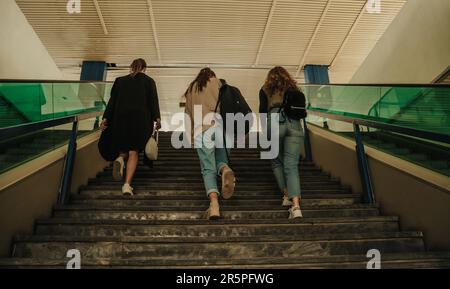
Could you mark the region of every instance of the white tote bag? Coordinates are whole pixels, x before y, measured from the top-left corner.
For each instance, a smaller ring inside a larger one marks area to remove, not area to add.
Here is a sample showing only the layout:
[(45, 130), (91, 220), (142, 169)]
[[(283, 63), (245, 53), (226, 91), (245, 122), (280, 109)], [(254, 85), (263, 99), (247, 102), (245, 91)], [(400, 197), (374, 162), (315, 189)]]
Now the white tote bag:
[(145, 153), (146, 155), (149, 160), (153, 161), (157, 160), (158, 156), (158, 138), (159, 132), (157, 129), (152, 135), (148, 141), (145, 148)]

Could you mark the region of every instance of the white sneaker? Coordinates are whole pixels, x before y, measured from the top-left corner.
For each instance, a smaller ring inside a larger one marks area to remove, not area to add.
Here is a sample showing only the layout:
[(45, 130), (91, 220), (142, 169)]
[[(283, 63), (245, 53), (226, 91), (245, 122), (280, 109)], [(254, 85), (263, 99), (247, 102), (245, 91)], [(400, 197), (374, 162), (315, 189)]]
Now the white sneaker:
[(292, 204), (292, 201), (290, 201), (289, 197), (284, 196), (283, 198), (282, 205), (284, 207), (288, 207), (292, 206), (293, 202)]
[(129, 184), (125, 183), (122, 187), (122, 191), (123, 195), (128, 195), (132, 196), (134, 195), (133, 190), (133, 189)]
[(115, 180), (119, 181), (123, 179), (124, 161), (123, 157), (119, 156), (113, 163), (113, 168), (112, 173), (114, 180)]
[(300, 207), (293, 207), (289, 209), (289, 219), (303, 218), (302, 213)]

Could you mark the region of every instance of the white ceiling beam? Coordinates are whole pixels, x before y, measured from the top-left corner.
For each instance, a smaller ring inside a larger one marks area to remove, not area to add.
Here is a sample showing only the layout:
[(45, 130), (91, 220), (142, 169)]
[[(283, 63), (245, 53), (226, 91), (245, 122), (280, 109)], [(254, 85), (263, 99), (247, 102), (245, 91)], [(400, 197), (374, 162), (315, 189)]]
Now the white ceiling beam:
[(260, 56), (262, 52), (263, 47), (268, 33), (269, 28), (271, 24), (276, 5), (277, 0), (273, 0), (272, 3), (271, 7), (266, 23), (264, 30), (263, 35), (261, 39), (259, 47), (254, 63), (255, 66), (259, 64)]
[(147, 0), (147, 7), (148, 5), (149, 14), (151, 22), (153, 36), (156, 50), (158, 59), (158, 63), (161, 63), (162, 60), (161, 57), (160, 47), (159, 40), (156, 27), (156, 23), (153, 10), (152, 2), (151, 0)]
[(306, 58), (310, 51), (314, 42), (323, 23), (325, 19), (332, 2), (332, 0), (328, 0), (328, 1), (317, 24), (314, 32), (310, 39), (310, 40), (306, 49), (299, 63), (298, 69), (297, 70), (294, 77), (298, 77), (299, 74), (303, 68), (305, 64)]
[(333, 66), (335, 62), (342, 52), (349, 40), (353, 32), (356, 28), (362, 17), (363, 16), (367, 6), (368, 5), (370, 0), (367, 0), (354, 22), (343, 41), (339, 49), (333, 58), (330, 64), (330, 68), (333, 67)]
[(100, 6), (97, 0), (93, 0), (94, 5), (96, 9), (103, 31), (105, 35), (108, 35), (109, 33), (101, 11)]

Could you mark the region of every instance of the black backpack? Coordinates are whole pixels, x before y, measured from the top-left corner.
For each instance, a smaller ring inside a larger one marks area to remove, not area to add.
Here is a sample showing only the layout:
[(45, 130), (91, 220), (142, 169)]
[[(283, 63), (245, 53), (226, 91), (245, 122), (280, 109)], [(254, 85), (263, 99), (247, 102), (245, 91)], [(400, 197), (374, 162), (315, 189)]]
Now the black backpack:
[(285, 92), (284, 97), (283, 106), (282, 104), (282, 109), (285, 115), (289, 118), (294, 120), (298, 120), (303, 119), (307, 117), (306, 104), (306, 99), (304, 94), (298, 89), (290, 89)]
[[(216, 105), (215, 111), (216, 113), (219, 106), (220, 108), (220, 114), (222, 118), (225, 132), (226, 132), (226, 114), (235, 114), (241, 113), (245, 116), (252, 113), (252, 111), (242, 95), (239, 89), (224, 83), (220, 89), (218, 101)], [(245, 123), (245, 134), (248, 134), (253, 124), (254, 120), (252, 114), (250, 121)], [(236, 137), (237, 131), (237, 120), (234, 123), (234, 134)]]

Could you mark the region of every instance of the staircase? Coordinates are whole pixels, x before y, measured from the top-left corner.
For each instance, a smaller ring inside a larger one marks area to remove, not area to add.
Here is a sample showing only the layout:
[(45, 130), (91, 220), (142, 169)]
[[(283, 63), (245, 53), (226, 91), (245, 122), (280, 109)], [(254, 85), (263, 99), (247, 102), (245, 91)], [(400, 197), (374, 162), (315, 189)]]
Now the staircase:
[(81, 250), (81, 268), (330, 268), (366, 268), (368, 259), (365, 255), (369, 249), (381, 250), (382, 268), (450, 268), (450, 254), (426, 252), (422, 232), (400, 232), (398, 216), (381, 216), (378, 205), (361, 204), (361, 196), (309, 162), (302, 162), (300, 167), (303, 219), (289, 221), (287, 209), (281, 206), (281, 199), (272, 174), (269, 161), (259, 159), (258, 149), (234, 149), (231, 155), (232, 165), (237, 177), (237, 186), (235, 194), (231, 200), (221, 200), (222, 219), (218, 221), (208, 221), (204, 219), (204, 213), (208, 206), (200, 173), (200, 167), (195, 151), (191, 149), (175, 150), (170, 147), (170, 134), (162, 134), (160, 138), (160, 160), (154, 163), (154, 168), (139, 166), (134, 184), (136, 195), (131, 197), (122, 196), (120, 191), (121, 183), (112, 180), (110, 167), (101, 172), (76, 194), (72, 195), (68, 205), (54, 207), (52, 219), (37, 220), (33, 236), (15, 236), (10, 258), (0, 260), (0, 267), (29, 268), (65, 268), (67, 260), (66, 254), (69, 249)]

